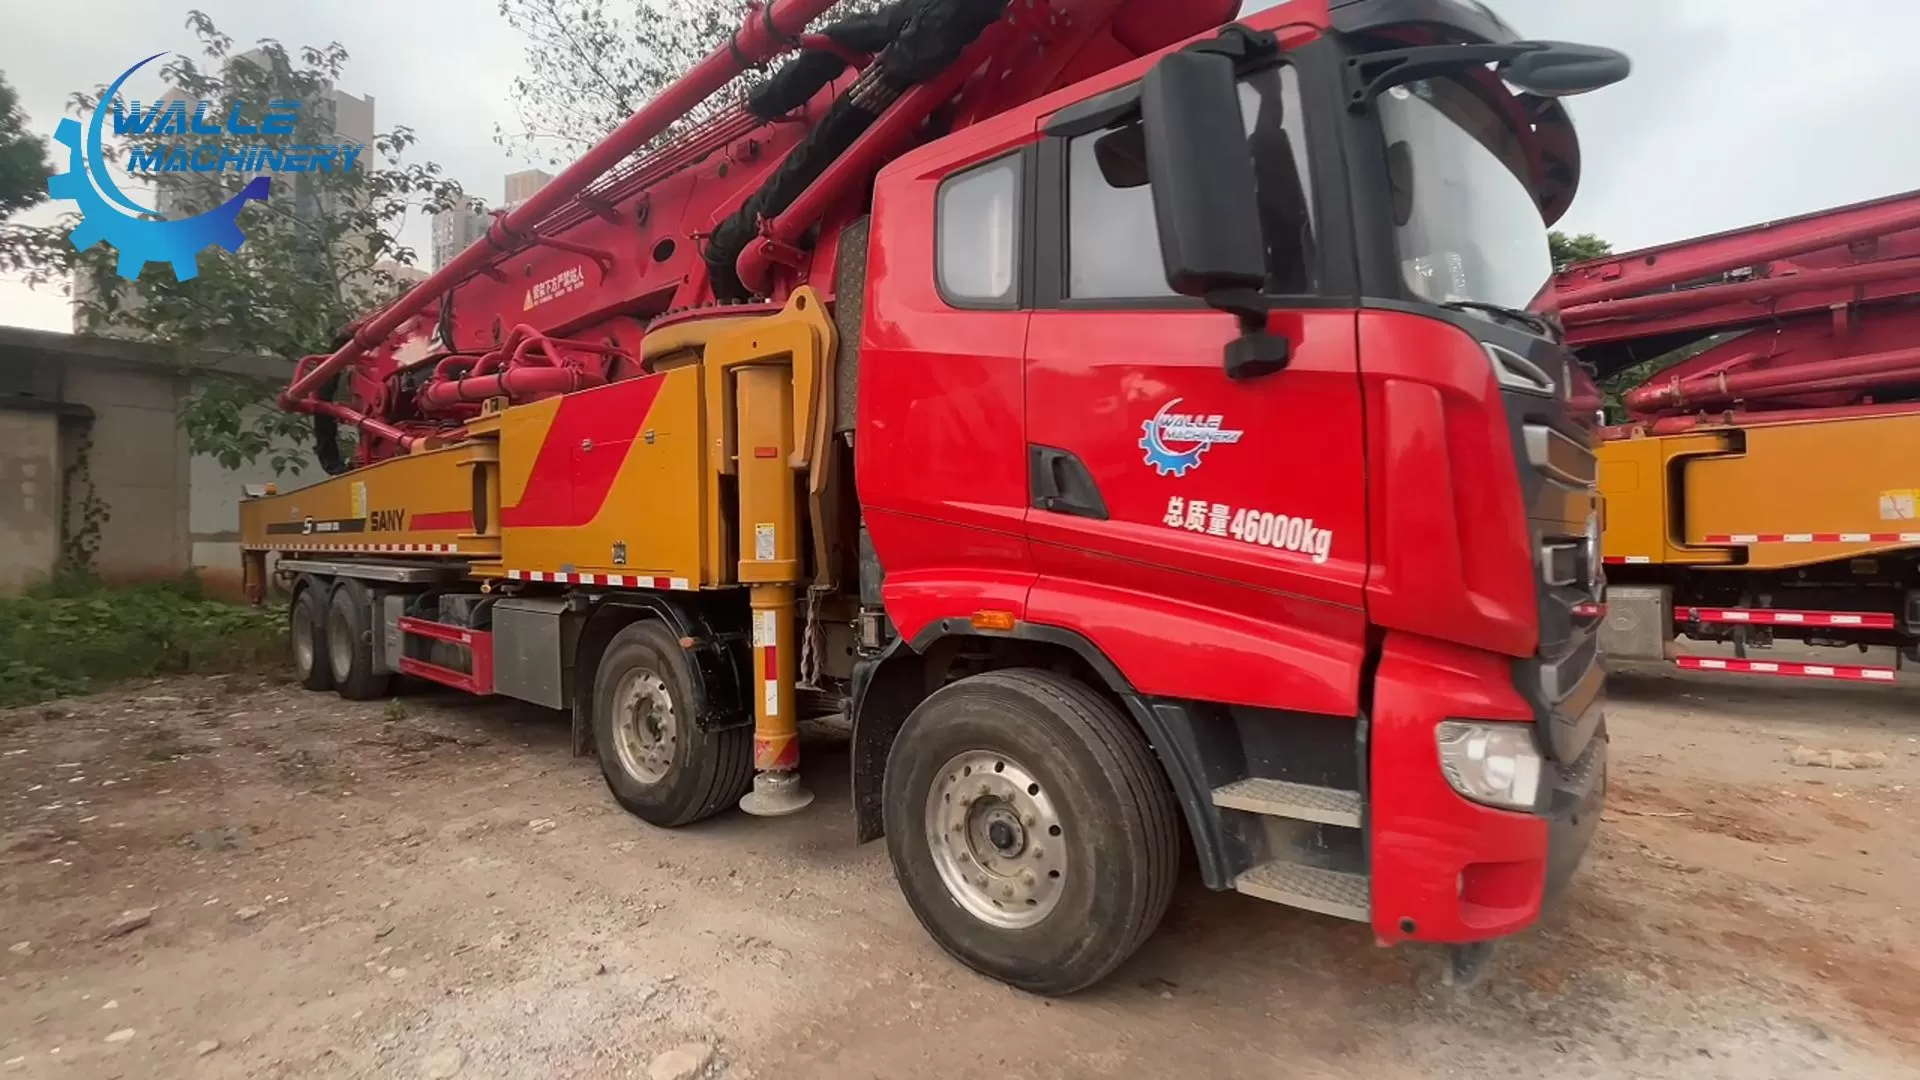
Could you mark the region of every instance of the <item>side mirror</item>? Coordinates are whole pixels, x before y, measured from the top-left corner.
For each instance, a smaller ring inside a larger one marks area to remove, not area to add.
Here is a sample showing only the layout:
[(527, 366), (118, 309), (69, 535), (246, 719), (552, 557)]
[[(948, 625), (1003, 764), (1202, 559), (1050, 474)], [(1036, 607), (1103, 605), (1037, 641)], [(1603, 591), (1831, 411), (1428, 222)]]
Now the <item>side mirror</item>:
[(1433, 45), (1378, 51), (1351, 58), (1346, 62), (1349, 110), (1359, 112), (1386, 89), (1425, 78), (1454, 76), (1491, 63), (1499, 77), (1522, 91), (1544, 97), (1563, 97), (1592, 91), (1624, 80), (1631, 72), (1631, 62), (1623, 53), (1603, 47), (1563, 42), (1530, 40), (1498, 45)]
[(1562, 97), (1585, 93), (1620, 82), (1631, 73), (1631, 61), (1623, 54), (1610, 48), (1555, 41), (1537, 42), (1544, 48), (1519, 55), (1499, 66), (1498, 71), (1503, 79), (1524, 91), (1546, 97)]
[(1233, 62), (1225, 54), (1176, 51), (1157, 62), (1144, 78), (1141, 93), (1147, 175), (1150, 180), (1167, 283), (1178, 293), (1199, 298), (1240, 318), (1244, 336), (1227, 350), (1228, 376), (1243, 379), (1284, 369), (1288, 356), (1287, 341), (1267, 336), (1267, 306), (1261, 293), (1266, 277), (1266, 252), (1253, 163), (1244, 129)]
[(1265, 280), (1265, 258), (1253, 165), (1243, 127), (1232, 61), (1224, 55), (1184, 52), (1167, 55), (1146, 74), (1142, 89), (1147, 169), (1151, 181), (1163, 260), (1169, 285), (1180, 294), (1204, 298), (1223, 291), (1259, 289)]

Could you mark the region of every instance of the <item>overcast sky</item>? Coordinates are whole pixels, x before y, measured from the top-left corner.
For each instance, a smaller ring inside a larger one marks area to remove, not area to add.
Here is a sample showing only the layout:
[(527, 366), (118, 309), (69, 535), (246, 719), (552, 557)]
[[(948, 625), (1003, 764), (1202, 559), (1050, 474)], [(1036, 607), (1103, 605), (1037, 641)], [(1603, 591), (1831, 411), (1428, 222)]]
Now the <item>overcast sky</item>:
[[(1920, 96), (1920, 65), (1913, 62), (1912, 42), (1920, 38), (1920, 1), (1904, 0), (1490, 0), (1523, 35), (1607, 44), (1631, 55), (1636, 71), (1627, 83), (1572, 101), (1586, 162), (1579, 196), (1561, 228), (1598, 233), (1625, 250), (1920, 187), (1920, 144), (1909, 117)], [(50, 136), (70, 92), (110, 80), (135, 60), (154, 52), (192, 50), (196, 42), (183, 24), (186, 8), (198, 5), (240, 43), (271, 36), (291, 45), (340, 41), (353, 55), (341, 89), (376, 97), (376, 126), (407, 125), (420, 135), (414, 157), (438, 162), (474, 194), (498, 203), (502, 174), (524, 166), (492, 142), (495, 122), (512, 123), (507, 87), (521, 67), (520, 45), (490, 0), (333, 0), (318, 4), (259, 3), (255, 0), (76, 0), (39, 4), (11, 0), (0, 40), (0, 68), (19, 93), (34, 128)], [(67, 330), (70, 322), (63, 296), (0, 281), (0, 322)], [(162, 88), (130, 83), (131, 96), (151, 101)], [(416, 226), (406, 238), (425, 254), (426, 232)], [(51, 221), (60, 209), (42, 207), (27, 220)]]

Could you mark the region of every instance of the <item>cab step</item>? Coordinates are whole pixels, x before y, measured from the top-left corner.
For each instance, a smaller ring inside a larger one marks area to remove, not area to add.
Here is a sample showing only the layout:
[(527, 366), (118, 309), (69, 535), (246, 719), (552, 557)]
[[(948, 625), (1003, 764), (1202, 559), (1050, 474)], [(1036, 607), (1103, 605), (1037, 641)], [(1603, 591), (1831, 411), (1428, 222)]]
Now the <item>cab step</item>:
[(1364, 922), (1370, 919), (1369, 895), (1370, 885), (1368, 875), (1320, 868), (1296, 863), (1275, 861), (1259, 865), (1239, 875), (1233, 883), (1237, 891), (1262, 899), (1335, 917)]
[(1262, 778), (1247, 778), (1213, 789), (1212, 800), (1216, 806), (1259, 814), (1355, 828), (1362, 826), (1362, 800), (1359, 792)]

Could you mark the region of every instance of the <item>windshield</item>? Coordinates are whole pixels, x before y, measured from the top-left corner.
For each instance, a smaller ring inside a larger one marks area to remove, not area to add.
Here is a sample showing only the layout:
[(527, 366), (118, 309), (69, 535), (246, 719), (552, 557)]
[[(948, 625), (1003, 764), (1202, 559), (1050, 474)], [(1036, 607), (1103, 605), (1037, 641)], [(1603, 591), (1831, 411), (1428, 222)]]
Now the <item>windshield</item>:
[(1386, 143), (1397, 247), (1403, 276), (1413, 294), (1435, 303), (1476, 302), (1523, 309), (1531, 306), (1553, 273), (1545, 224), (1526, 183), (1525, 153), (1511, 129), (1463, 84), (1442, 79), (1420, 81), (1389, 89), (1378, 101)]

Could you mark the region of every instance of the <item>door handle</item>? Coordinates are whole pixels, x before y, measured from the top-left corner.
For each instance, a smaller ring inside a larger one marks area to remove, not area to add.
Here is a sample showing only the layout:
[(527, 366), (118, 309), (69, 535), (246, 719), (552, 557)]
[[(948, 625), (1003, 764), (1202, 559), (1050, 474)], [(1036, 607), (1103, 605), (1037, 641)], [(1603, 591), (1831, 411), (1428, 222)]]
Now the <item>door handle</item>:
[(1063, 449), (1029, 444), (1031, 506), (1036, 509), (1099, 520), (1110, 520), (1110, 515), (1090, 472), (1076, 454)]

